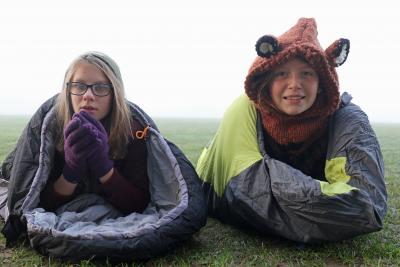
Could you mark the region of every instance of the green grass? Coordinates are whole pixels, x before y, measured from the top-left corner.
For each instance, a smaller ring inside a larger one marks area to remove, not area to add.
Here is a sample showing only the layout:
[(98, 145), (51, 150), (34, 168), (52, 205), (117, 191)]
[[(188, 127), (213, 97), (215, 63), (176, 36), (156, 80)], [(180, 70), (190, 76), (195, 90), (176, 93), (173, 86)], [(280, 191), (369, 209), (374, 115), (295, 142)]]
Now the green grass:
[(29, 119), (28, 117), (16, 116), (0, 116), (0, 162), (2, 162), (6, 156), (14, 147), (16, 142)]
[[(396, 125), (375, 124), (374, 127), (381, 145), (385, 163), (386, 180), (388, 189), (388, 211), (385, 221), (384, 229), (379, 232), (336, 243), (311, 246), (300, 246), (292, 242), (266, 236), (261, 236), (254, 232), (244, 231), (209, 218), (206, 226), (189, 241), (181, 247), (161, 258), (151, 260), (143, 263), (129, 264), (120, 263), (120, 266), (142, 265), (147, 266), (280, 266), (400, 266), (400, 163), (400, 124)], [(218, 119), (197, 119), (192, 121), (188, 119), (155, 119), (163, 135), (181, 148), (191, 161), (195, 164), (203, 147), (208, 143), (218, 127)], [(25, 244), (11, 249), (5, 248), (5, 239), (0, 236), (0, 266), (114, 266), (110, 263), (104, 262), (83, 261), (75, 265), (39, 255)], [(1, 147), (0, 162), (12, 148), (26, 122), (26, 118), (10, 118), (0, 117), (0, 141)]]

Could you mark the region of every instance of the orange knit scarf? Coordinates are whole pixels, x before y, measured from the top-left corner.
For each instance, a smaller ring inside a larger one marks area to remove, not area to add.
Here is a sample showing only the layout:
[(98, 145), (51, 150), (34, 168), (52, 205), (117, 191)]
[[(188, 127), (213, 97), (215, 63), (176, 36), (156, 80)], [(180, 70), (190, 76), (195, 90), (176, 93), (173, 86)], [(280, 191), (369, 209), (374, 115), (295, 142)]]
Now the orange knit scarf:
[(285, 145), (289, 144), (304, 143), (304, 149), (323, 134), (327, 126), (329, 113), (326, 107), (324, 108), (321, 101), (318, 98), (311, 108), (300, 114), (294, 116), (285, 114), (275, 109), (271, 104), (265, 103), (261, 105), (257, 105), (260, 111), (264, 128), (273, 139), (279, 144)]

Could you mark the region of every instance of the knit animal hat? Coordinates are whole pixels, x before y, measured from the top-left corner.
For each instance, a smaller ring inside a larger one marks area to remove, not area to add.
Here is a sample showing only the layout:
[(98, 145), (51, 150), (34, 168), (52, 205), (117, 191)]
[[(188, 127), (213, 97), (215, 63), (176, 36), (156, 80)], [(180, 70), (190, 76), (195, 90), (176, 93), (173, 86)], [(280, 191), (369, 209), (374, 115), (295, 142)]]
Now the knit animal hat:
[(276, 67), (281, 64), (295, 57), (299, 57), (303, 59), (312, 66), (319, 76), (320, 87), (323, 97), (322, 104), (326, 107), (323, 112), (327, 114), (332, 114), (337, 108), (339, 100), (339, 90), (338, 77), (335, 68), (343, 64), (346, 60), (349, 52), (350, 44), (349, 40), (345, 39), (339, 39), (334, 42), (324, 51), (319, 43), (317, 36), (317, 27), (314, 18), (300, 18), (295, 26), (277, 38), (271, 35), (264, 35), (256, 42), (256, 50), (258, 55), (251, 67), (246, 78), (245, 85), (246, 94), (257, 104), (259, 92), (262, 88), (259, 88), (259, 80)]
[[(262, 36), (256, 43), (256, 49), (258, 56), (251, 66), (245, 81), (245, 92), (254, 103), (261, 113), (264, 127), (275, 140), (281, 144), (295, 143), (314, 140), (321, 134), (327, 123), (327, 117), (333, 113), (337, 108), (339, 103), (339, 90), (338, 77), (335, 68), (343, 64), (346, 60), (349, 52), (350, 42), (346, 39), (338, 39), (333, 43), (324, 51), (319, 43), (317, 36), (317, 27), (314, 18), (300, 18), (296, 25), (277, 38), (271, 35)], [(278, 66), (294, 58), (299, 58), (304, 60), (318, 73), (319, 79), (319, 92), (313, 105), (307, 110), (300, 114), (293, 116), (285, 114), (274, 107), (272, 100), (263, 93), (266, 77)]]

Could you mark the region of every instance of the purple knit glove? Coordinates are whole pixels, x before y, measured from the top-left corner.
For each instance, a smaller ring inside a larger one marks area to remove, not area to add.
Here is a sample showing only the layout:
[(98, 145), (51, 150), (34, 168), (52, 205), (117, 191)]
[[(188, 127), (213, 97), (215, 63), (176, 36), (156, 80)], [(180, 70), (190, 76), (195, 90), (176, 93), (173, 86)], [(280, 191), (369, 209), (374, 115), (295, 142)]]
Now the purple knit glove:
[(79, 183), (82, 178), (87, 174), (88, 167), (87, 166), (87, 158), (90, 152), (92, 147), (95, 146), (96, 142), (89, 134), (90, 128), (82, 124), (81, 120), (75, 116), (74, 116), (67, 126), (64, 131), (64, 152), (65, 164), (63, 170), (63, 175), (66, 180), (70, 182), (75, 184)]
[(113, 161), (109, 159), (109, 155), (108, 135), (105, 129), (101, 123), (94, 118), (88, 113), (81, 110), (76, 116), (82, 121), (84, 126), (88, 125), (89, 130), (90, 128), (90, 133), (89, 133), (96, 142), (96, 143), (92, 148), (88, 158), (88, 165), (91, 175), (97, 178), (100, 178), (109, 172), (113, 167)]

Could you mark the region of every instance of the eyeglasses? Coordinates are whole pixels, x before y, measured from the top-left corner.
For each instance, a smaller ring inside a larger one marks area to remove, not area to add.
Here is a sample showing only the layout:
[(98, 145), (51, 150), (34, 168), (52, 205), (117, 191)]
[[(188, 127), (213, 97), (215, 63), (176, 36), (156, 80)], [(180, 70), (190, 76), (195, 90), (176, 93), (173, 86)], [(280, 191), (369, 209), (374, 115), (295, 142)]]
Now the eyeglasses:
[(102, 97), (106, 96), (110, 94), (113, 88), (112, 84), (107, 84), (99, 83), (91, 84), (91, 85), (79, 82), (68, 82), (67, 84), (67, 88), (71, 94), (81, 96), (85, 94), (89, 88), (91, 89), (93, 94), (97, 96)]

